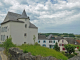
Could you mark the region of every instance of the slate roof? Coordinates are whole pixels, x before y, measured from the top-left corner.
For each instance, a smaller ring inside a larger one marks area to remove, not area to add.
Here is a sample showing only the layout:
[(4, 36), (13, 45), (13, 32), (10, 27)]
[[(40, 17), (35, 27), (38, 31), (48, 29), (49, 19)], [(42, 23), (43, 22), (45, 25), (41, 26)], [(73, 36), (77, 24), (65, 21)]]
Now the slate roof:
[(29, 28), (39, 28), (37, 27), (33, 24), (30, 22)]
[[(11, 12), (8, 12), (4, 20), (1, 24), (1, 25), (11, 21), (13, 22), (17, 22), (23, 23), (25, 22), (17, 20), (22, 17), (23, 18), (29, 18), (26, 14), (25, 9), (22, 14), (23, 15)], [(33, 24), (30, 22), (30, 24), (29, 28), (39, 28), (37, 27)]]
[(20, 19), (25, 18), (25, 19), (29, 18), (26, 13), (25, 10), (24, 10), (22, 14), (19, 18), (19, 19), (22, 18)]
[(51, 39), (52, 39), (52, 37), (56, 38), (51, 34), (46, 38)]
[(3, 22), (10, 20), (17, 20), (21, 15), (16, 13), (10, 12), (8, 12)]
[(69, 42), (67, 43), (74, 44), (75, 44), (75, 39), (71, 37), (69, 38), (63, 38), (65, 39)]
[[(38, 39), (40, 40), (40, 39), (44, 40), (42, 39), (47, 40), (58, 40), (59, 42), (59, 40), (64, 38), (60, 37), (56, 37), (56, 38), (51, 34), (47, 37), (44, 35), (38, 35)], [(53, 36), (54, 38), (55, 39), (52, 38)]]
[(44, 40), (42, 39), (47, 40), (46, 36), (44, 35), (38, 35), (38, 40)]

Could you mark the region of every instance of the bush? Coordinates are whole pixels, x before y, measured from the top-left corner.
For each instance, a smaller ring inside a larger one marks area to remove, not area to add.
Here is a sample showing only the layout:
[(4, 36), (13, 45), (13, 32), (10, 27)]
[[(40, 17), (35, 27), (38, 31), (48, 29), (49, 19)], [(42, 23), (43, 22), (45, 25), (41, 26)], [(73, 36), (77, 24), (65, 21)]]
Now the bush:
[(12, 38), (10, 36), (9, 38), (4, 41), (6, 42), (3, 42), (3, 47), (7, 50), (12, 47), (16, 47), (17, 46), (12, 43)]
[(78, 50), (80, 51), (80, 47)]
[(29, 53), (28, 52), (26, 49), (22, 51), (25, 53)]
[(3, 44), (0, 44), (0, 47), (3, 47)]
[(74, 55), (76, 55), (78, 54), (74, 52)]
[(67, 54), (69, 53), (65, 54), (66, 57), (71, 58), (76, 55), (72, 54)]
[(36, 42), (34, 45), (39, 46), (41, 45)]

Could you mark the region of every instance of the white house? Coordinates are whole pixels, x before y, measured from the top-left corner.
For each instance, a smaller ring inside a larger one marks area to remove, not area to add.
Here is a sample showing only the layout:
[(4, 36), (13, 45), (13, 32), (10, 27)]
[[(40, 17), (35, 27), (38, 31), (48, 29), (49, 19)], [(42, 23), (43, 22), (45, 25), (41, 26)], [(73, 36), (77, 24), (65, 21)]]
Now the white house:
[(51, 34), (47, 37), (47, 39), (45, 35), (38, 35), (38, 43), (42, 46), (44, 46), (50, 48), (54, 48), (56, 41), (58, 44), (58, 40)]
[(61, 39), (58, 43), (59, 48), (60, 46), (60, 51), (66, 51), (64, 47), (65, 44), (68, 44), (67, 40), (63, 39)]
[(33, 35), (35, 35), (36, 39), (35, 38), (35, 42), (38, 42), (38, 29), (35, 25), (30, 22), (30, 18), (26, 15), (25, 9), (22, 14), (12, 13), (14, 12), (8, 12), (4, 20), (1, 24), (1, 33), (0, 31), (1, 35), (0, 33), (1, 37), (0, 41), (2, 42), (6, 41), (4, 40), (8, 38), (11, 36), (12, 38), (12, 42), (15, 44), (20, 45), (25, 43), (34, 44), (34, 42), (33, 37), (34, 39)]

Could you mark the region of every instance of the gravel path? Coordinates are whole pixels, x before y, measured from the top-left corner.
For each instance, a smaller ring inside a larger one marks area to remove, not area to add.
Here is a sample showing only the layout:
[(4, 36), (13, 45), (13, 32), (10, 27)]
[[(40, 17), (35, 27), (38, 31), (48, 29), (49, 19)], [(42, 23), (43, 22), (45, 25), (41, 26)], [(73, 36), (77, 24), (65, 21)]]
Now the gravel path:
[(4, 48), (0, 47), (0, 60), (7, 60), (7, 58), (5, 54), (4, 53), (3, 54)]

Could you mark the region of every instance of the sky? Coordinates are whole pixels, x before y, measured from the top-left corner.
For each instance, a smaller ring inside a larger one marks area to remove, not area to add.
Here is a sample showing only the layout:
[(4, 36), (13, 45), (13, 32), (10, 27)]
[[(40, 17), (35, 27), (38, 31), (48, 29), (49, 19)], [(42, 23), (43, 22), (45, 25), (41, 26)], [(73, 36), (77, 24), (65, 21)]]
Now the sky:
[(80, 0), (0, 0), (0, 23), (3, 22), (4, 19), (8, 12), (8, 11), (20, 14), (22, 14), (23, 10), (25, 9), (27, 16), (31, 17), (30, 18), (30, 21), (38, 27), (38, 32), (41, 33), (67, 33), (80, 34)]

